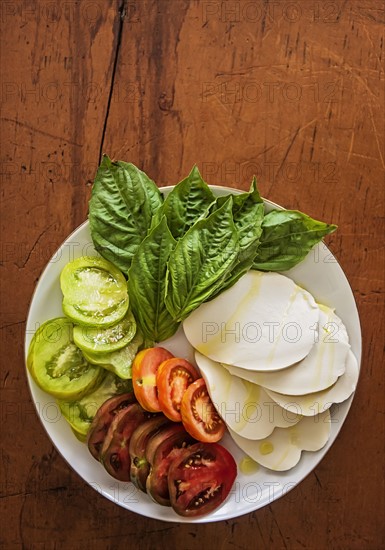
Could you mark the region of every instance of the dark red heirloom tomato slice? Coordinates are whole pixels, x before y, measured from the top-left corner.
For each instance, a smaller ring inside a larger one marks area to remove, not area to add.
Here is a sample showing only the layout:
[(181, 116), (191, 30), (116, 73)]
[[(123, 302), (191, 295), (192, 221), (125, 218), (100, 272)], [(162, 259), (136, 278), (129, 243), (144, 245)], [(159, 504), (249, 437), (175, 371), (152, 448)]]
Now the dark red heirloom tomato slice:
[(138, 410), (143, 410), (137, 402), (131, 404), (124, 409), (120, 410), (115, 416), (112, 421), (106, 433), (101, 447), (99, 453), (99, 460), (103, 462), (103, 457), (107, 450), (114, 436), (116, 428), (120, 421), (128, 410), (132, 409), (132, 406), (135, 405), (134, 410)]
[(144, 349), (137, 354), (133, 362), (132, 369), (132, 374), (133, 388), (137, 399), (144, 409), (151, 412), (160, 412), (161, 410), (158, 399), (158, 395), (156, 383), (156, 373), (160, 364), (164, 361), (173, 357), (173, 355), (165, 349), (161, 347)]
[(110, 426), (105, 438), (103, 446), (100, 453), (101, 457), (101, 461), (109, 474), (116, 479), (120, 481), (130, 481), (130, 468), (131, 460), (129, 452), (129, 447), (130, 439), (134, 431), (140, 424), (149, 419), (149, 413), (142, 408), (139, 404), (134, 403), (116, 416)]
[(89, 450), (94, 458), (98, 461), (100, 458), (100, 453), (105, 437), (114, 418), (119, 412), (123, 410), (136, 401), (135, 397), (133, 392), (128, 393), (113, 397), (105, 401), (98, 410), (91, 424), (87, 437), (87, 442)]
[(166, 426), (170, 426), (170, 421), (164, 416), (162, 415), (148, 420), (137, 427), (130, 438), (129, 451), (131, 459), (130, 476), (131, 480), (137, 488), (145, 492), (146, 492), (146, 482), (150, 469), (150, 465), (145, 456), (145, 449), (150, 438)]
[(171, 504), (176, 513), (183, 516), (192, 517), (206, 514), (217, 508), (227, 497), (235, 480), (237, 473), (237, 469), (235, 461), (231, 454), (221, 445), (214, 443), (203, 443), (199, 442), (183, 450), (171, 464), (168, 473), (168, 482)]
[(160, 407), (163, 413), (170, 419), (176, 422), (181, 422), (181, 417), (180, 410), (182, 398), (189, 385), (200, 377), (200, 375), (194, 366), (186, 360), (181, 358), (172, 358), (163, 362), (159, 367), (156, 376), (156, 383), (158, 390), (158, 398)]
[(148, 442), (146, 449), (146, 458), (150, 465), (150, 472), (147, 478), (146, 485), (147, 492), (152, 498), (156, 502), (163, 505), (169, 506), (170, 502), (167, 477), (169, 468), (171, 463), (179, 454), (181, 450), (196, 442), (185, 430), (181, 424), (173, 424), (170, 427), (166, 427), (152, 437)]
[(211, 400), (204, 380), (201, 377), (190, 385), (183, 396), (181, 406), (181, 415), (183, 424), (185, 428), (193, 437), (199, 441), (213, 443), (218, 441), (223, 437), (225, 430), (225, 424), (217, 412)]

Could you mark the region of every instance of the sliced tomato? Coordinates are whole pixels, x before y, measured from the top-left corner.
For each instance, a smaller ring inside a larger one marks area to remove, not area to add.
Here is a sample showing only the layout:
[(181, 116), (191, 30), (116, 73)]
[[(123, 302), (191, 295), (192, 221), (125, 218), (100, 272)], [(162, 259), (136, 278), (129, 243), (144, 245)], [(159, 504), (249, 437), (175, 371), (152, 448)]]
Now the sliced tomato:
[(170, 500), (167, 477), (169, 468), (173, 460), (178, 456), (181, 450), (196, 442), (186, 431), (181, 423), (175, 423), (170, 426), (165, 427), (149, 439), (145, 452), (145, 456), (150, 466), (150, 472), (147, 478), (146, 485), (147, 492), (152, 498), (157, 503), (168, 506), (170, 505)]
[(225, 424), (217, 412), (213, 403), (210, 397), (204, 380), (201, 378), (191, 384), (187, 389), (183, 396), (181, 406), (181, 415), (183, 424), (185, 428), (193, 437), (199, 441), (212, 443), (218, 441), (223, 437), (225, 430)]
[(156, 374), (159, 367), (162, 362), (173, 357), (172, 353), (161, 347), (156, 347), (143, 350), (136, 355), (132, 367), (132, 372), (133, 388), (137, 399), (143, 408), (151, 412), (160, 412), (161, 410), (158, 399), (158, 393), (156, 383)]
[(89, 326), (108, 326), (116, 323), (122, 319), (127, 311), (129, 303), (127, 283), (121, 271), (116, 268), (113, 264), (102, 258), (88, 256), (75, 259), (67, 264), (61, 272), (60, 283), (63, 294), (63, 311), (74, 323)]
[(136, 402), (136, 400), (133, 392), (130, 392), (113, 397), (105, 401), (99, 409), (94, 417), (88, 432), (87, 441), (89, 451), (96, 460), (100, 460), (100, 454), (106, 435), (113, 420), (119, 413), (130, 405)]
[(150, 438), (157, 433), (167, 425), (168, 426), (172, 423), (163, 415), (150, 419), (138, 426), (133, 433), (130, 440), (129, 451), (131, 459), (130, 476), (131, 480), (137, 488), (145, 492), (146, 492), (146, 482), (150, 469), (150, 465), (145, 456), (145, 452), (147, 444)]
[(174, 510), (181, 516), (194, 517), (206, 514), (217, 508), (227, 497), (235, 480), (237, 473), (237, 469), (235, 461), (231, 454), (222, 446), (215, 443), (209, 444), (200, 442), (182, 450), (178, 456), (172, 461), (168, 473), (168, 485), (171, 503)]
[(115, 374), (123, 379), (132, 379), (132, 364), (140, 346), (143, 344), (143, 337), (140, 331), (138, 329), (133, 339), (123, 348), (113, 352), (101, 353), (89, 352), (83, 351), (83, 354), (87, 361), (92, 364), (99, 365)]
[(75, 344), (84, 352), (99, 354), (103, 354), (113, 352), (121, 349), (128, 345), (134, 337), (136, 332), (136, 322), (132, 313), (129, 309), (124, 318), (114, 325), (107, 327), (93, 327), (78, 325), (74, 327), (73, 336)]
[(137, 402), (130, 405), (124, 410), (119, 413), (113, 420), (105, 437), (103, 445), (100, 454), (102, 463), (109, 474), (116, 479), (120, 481), (130, 481), (130, 468), (131, 460), (129, 450), (129, 445), (132, 434), (137, 427), (149, 418), (149, 413), (142, 408)]
[(158, 390), (158, 398), (160, 407), (163, 413), (170, 419), (176, 422), (182, 421), (180, 410), (182, 398), (189, 385), (200, 377), (199, 373), (193, 365), (185, 359), (179, 358), (172, 358), (163, 362), (159, 367), (156, 376), (156, 383)]
[(63, 415), (77, 435), (83, 436), (85, 439), (91, 427), (94, 417), (105, 402), (111, 398), (121, 394), (126, 394), (131, 392), (132, 399), (136, 400), (132, 391), (132, 385), (131, 380), (124, 380), (110, 372), (106, 372), (106, 376), (100, 385), (94, 390), (83, 397), (82, 399), (69, 401), (58, 400), (58, 404)]
[(80, 399), (99, 385), (105, 376), (105, 370), (89, 364), (86, 360), (81, 351), (75, 344), (73, 338), (73, 324), (66, 318), (60, 317), (44, 322), (37, 330), (31, 342), (28, 355), (27, 365), (32, 376), (40, 388), (58, 399), (74, 400)]

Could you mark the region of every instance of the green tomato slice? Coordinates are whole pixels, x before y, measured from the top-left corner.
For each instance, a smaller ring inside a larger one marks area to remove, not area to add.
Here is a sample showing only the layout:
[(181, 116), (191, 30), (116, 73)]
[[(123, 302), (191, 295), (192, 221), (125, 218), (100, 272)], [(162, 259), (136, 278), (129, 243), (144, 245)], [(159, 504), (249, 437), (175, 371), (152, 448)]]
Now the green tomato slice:
[(87, 434), (81, 434), (83, 433), (79, 432), (73, 428), (71, 427), (73, 433), (78, 440), (82, 443), (86, 443), (87, 438), (86, 435)]
[(100, 327), (96, 327), (74, 326), (74, 342), (81, 350), (90, 353), (106, 353), (115, 351), (124, 347), (132, 340), (136, 332), (136, 323), (133, 315), (129, 309), (126, 315), (122, 320), (115, 324), (106, 328)]
[(75, 434), (79, 439), (84, 441), (96, 412), (103, 403), (111, 397), (132, 391), (132, 385), (131, 380), (123, 380), (112, 373), (108, 372), (103, 381), (96, 390), (88, 394), (80, 400), (74, 401), (66, 401), (58, 400), (59, 407), (63, 415), (70, 425)]
[(123, 318), (127, 311), (129, 302), (126, 280), (120, 270), (103, 258), (97, 257), (81, 257), (67, 264), (61, 272), (60, 283), (63, 295), (63, 311), (74, 323), (89, 326), (99, 326), (104, 327), (114, 324)]
[(122, 379), (130, 379), (132, 376), (132, 363), (140, 347), (143, 343), (143, 337), (139, 330), (138, 330), (130, 343), (119, 350), (107, 353), (103, 353), (89, 352), (84, 350), (83, 353), (85, 357), (90, 363), (101, 366), (106, 369), (114, 373)]
[(66, 318), (55, 318), (42, 324), (32, 338), (27, 359), (27, 366), (34, 380), (40, 388), (55, 397), (61, 399), (79, 399), (98, 385), (104, 376), (103, 369), (97, 367), (88, 363), (80, 350), (75, 344), (73, 338), (73, 324)]
[(33, 364), (33, 355), (35, 344), (35, 337), (33, 337), (30, 343), (28, 350), (27, 358), (26, 363), (28, 369), (31, 374), (32, 374)]

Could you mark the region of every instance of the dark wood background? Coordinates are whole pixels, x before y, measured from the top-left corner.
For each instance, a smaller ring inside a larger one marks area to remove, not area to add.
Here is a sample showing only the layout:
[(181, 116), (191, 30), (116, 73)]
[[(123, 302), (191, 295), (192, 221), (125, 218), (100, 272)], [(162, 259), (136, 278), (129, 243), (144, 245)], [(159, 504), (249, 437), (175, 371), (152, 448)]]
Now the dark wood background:
[[(376, 0), (267, 0), (249, 1), (143, 0), (1, 0), (2, 87), (1, 148), (2, 217), (1, 292), (2, 365), (1, 370), (1, 548), (48, 549), (203, 548), (320, 548), (379, 549), (384, 547), (384, 278), (384, 2)], [(27, 310), (35, 284), (45, 264), (66, 236), (85, 219), (92, 181), (102, 152), (138, 165), (160, 184), (177, 183), (196, 163), (209, 183), (248, 189), (252, 174), (256, 173), (263, 196), (288, 208), (299, 208), (314, 217), (338, 224), (340, 229), (327, 240), (352, 285), (361, 317), (364, 349), (360, 381), (349, 417), (331, 451), (313, 473), (289, 495), (254, 513), (226, 522), (202, 525), (167, 524), (130, 513), (105, 500), (85, 484), (58, 455), (44, 431), (32, 406), (25, 375), (23, 341)]]

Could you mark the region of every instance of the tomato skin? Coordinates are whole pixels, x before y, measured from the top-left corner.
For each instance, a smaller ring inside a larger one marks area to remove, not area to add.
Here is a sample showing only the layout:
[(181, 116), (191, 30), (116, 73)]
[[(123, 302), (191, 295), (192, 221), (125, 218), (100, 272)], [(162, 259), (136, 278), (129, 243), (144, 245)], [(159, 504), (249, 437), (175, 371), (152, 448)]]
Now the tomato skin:
[(137, 427), (149, 418), (148, 412), (143, 409), (137, 402), (130, 405), (119, 413), (112, 422), (106, 435), (100, 454), (102, 463), (109, 474), (116, 479), (120, 481), (130, 481), (130, 470), (131, 460), (129, 450), (129, 445), (132, 434)]
[(146, 458), (151, 467), (146, 483), (146, 490), (150, 497), (156, 502), (162, 505), (170, 506), (170, 499), (168, 487), (168, 471), (171, 463), (186, 446), (192, 445), (195, 441), (186, 431), (181, 423), (174, 423), (167, 427), (167, 425), (149, 440), (146, 449)]
[(138, 353), (135, 358), (132, 367), (132, 372), (133, 388), (138, 401), (144, 409), (150, 412), (160, 412), (161, 410), (159, 403), (156, 382), (156, 373), (159, 367), (162, 362), (173, 357), (169, 351), (161, 347), (148, 348)]
[(203, 378), (199, 378), (189, 386), (183, 396), (181, 404), (181, 412), (182, 422), (187, 432), (198, 441), (212, 443), (219, 441), (224, 435), (226, 428), (225, 424), (215, 409), (208, 392), (205, 382)]
[(168, 472), (168, 483), (171, 505), (177, 514), (186, 517), (196, 517), (209, 513), (218, 507), (227, 497), (235, 480), (237, 473), (237, 468), (234, 458), (223, 446), (215, 443), (203, 443), (199, 442), (183, 450), (172, 463)]
[(126, 409), (130, 405), (136, 402), (136, 400), (133, 392), (128, 393), (113, 397), (104, 402), (102, 406), (98, 410), (91, 424), (87, 437), (87, 443), (90, 453), (96, 460), (100, 460), (100, 454), (106, 435), (113, 420), (121, 411)]
[(161, 431), (161, 430), (172, 423), (163, 415), (148, 420), (136, 428), (131, 437), (129, 447), (129, 451), (131, 459), (130, 476), (131, 482), (139, 489), (144, 492), (146, 492), (146, 481), (150, 471), (150, 465), (145, 456), (145, 452), (147, 444), (150, 438)]
[(161, 363), (157, 371), (156, 378), (156, 382), (158, 390), (158, 399), (161, 410), (169, 419), (179, 423), (182, 419), (180, 412), (182, 398), (188, 386), (200, 377), (199, 373), (191, 363), (184, 359), (174, 357)]

